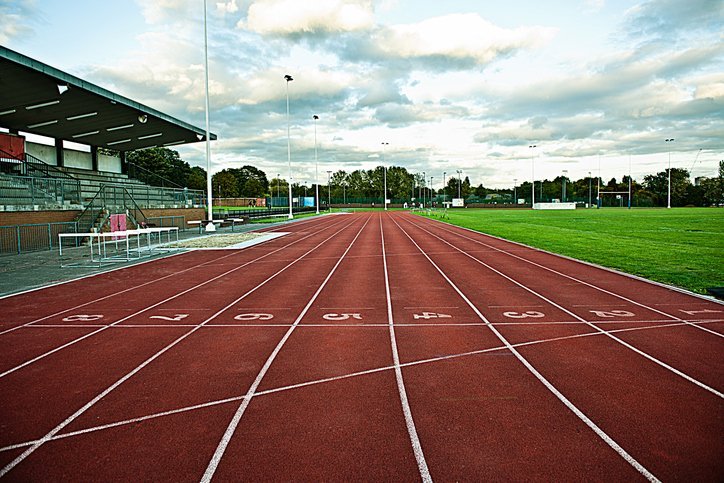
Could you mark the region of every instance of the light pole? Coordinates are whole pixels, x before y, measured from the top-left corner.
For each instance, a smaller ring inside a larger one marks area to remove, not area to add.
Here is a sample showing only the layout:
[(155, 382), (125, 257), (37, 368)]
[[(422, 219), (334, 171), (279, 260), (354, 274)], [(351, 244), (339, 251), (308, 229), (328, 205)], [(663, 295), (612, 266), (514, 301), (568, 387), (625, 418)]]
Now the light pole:
[(458, 175), (458, 198), (461, 198), (461, 176), (462, 170), (456, 170), (456, 171)]
[(319, 194), (318, 171), (318, 164), (317, 141), (317, 121), (320, 117), (316, 115), (313, 115), (314, 125), (314, 132), (315, 154), (315, 181), (316, 203), (316, 214), (319, 214)]
[[(668, 152), (668, 189), (667, 204), (667, 208), (671, 208), (671, 148), (669, 147)], [(665, 139), (666, 143), (671, 143), (675, 141), (674, 137), (669, 139)], [(668, 147), (670, 144), (667, 144)]]
[(445, 192), (446, 186), (446, 172), (443, 172), (443, 188), (442, 186), (443, 192), (443, 206), (445, 206), (446, 202), (446, 190)]
[(431, 190), (430, 200), (431, 208), (433, 205), (433, 197), (434, 193), (433, 182), (434, 177), (432, 175), (430, 178), (430, 192)]
[(343, 203), (346, 207), (346, 183), (347, 185), (346, 179), (345, 179), (342, 184), (343, 190)]
[(207, 2), (204, 0), (204, 59), (205, 89), (205, 141), (207, 168), (206, 172), (207, 176), (207, 188), (208, 222), (205, 228), (206, 232), (213, 232), (216, 230), (213, 221), (213, 207), (212, 179), (210, 163), (210, 138), (209, 115), (209, 105), (208, 54), (207, 27)]
[(513, 204), (516, 205), (517, 205), (517, 178), (514, 178), (514, 197)]
[(383, 199), (384, 207), (384, 211), (387, 211), (387, 176), (386, 178), (387, 169), (385, 157), (385, 154), (386, 146), (390, 144), (387, 142), (382, 142), (383, 150), (383, 158), (384, 180), (384, 194)]
[[(532, 201), (531, 208), (534, 208), (535, 200), (535, 154), (531, 157), (532, 165)], [(537, 145), (529, 145), (529, 148), (533, 149), (537, 147)]]
[(331, 184), (330, 182), (331, 170), (327, 170), (328, 176), (328, 210), (331, 214)]
[(288, 162), (289, 174), (289, 187), (288, 191), (289, 197), (289, 210), (288, 219), (293, 219), (292, 200), (292, 179), (291, 162), (290, 139), (290, 132), (289, 109), (289, 82), (293, 80), (292, 76), (287, 74), (284, 78), (286, 82), (286, 97), (287, 119)]
[(566, 186), (567, 170), (563, 170), (562, 187), (562, 201), (566, 203)]
[[(426, 207), (425, 206), (425, 192), (424, 187), (421, 186), (422, 192), (422, 208)], [(422, 171), (423, 176), (422, 181), (424, 184), (426, 181), (426, 172)]]
[(590, 208), (592, 204), (592, 173), (593, 172), (589, 171), (589, 202), (588, 207)]

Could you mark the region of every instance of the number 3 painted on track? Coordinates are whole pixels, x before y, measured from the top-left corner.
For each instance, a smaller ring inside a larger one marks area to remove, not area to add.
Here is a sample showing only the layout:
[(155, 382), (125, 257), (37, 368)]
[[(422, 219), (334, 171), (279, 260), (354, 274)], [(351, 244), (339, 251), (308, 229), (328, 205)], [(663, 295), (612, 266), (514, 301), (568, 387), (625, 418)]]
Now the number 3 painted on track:
[(63, 318), (62, 321), (69, 322), (73, 322), (77, 321), (79, 322), (92, 321), (99, 320), (105, 316), (98, 314), (91, 315), (83, 314), (76, 314), (78, 315), (73, 315)]
[(245, 314), (240, 314), (234, 317), (235, 320), (243, 321), (252, 320), (263, 320), (261, 321), (270, 320), (273, 318), (273, 314), (262, 313), (243, 313)]
[(527, 311), (523, 313), (513, 312), (504, 312), (503, 315), (510, 318), (541, 318), (545, 316), (545, 314), (541, 312), (535, 311)]

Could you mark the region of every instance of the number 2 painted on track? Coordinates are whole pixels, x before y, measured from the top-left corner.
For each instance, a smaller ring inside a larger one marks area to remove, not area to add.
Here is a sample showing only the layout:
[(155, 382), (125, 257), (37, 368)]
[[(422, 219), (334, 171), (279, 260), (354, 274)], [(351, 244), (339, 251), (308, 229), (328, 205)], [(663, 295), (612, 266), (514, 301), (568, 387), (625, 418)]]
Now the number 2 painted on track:
[(545, 314), (541, 312), (535, 311), (527, 311), (522, 313), (514, 312), (504, 312), (503, 315), (510, 318), (541, 318), (545, 316)]
[(273, 319), (273, 314), (263, 313), (244, 313), (238, 315), (233, 318), (236, 320), (242, 321), (255, 320), (261, 320), (264, 321)]
[(180, 321), (185, 318), (189, 316), (189, 314), (175, 314), (173, 317), (156, 315), (157, 316), (150, 316), (151, 319), (157, 319), (169, 321)]
[(591, 310), (590, 312), (597, 316), (602, 318), (625, 317), (632, 317), (636, 315), (631, 312), (623, 310), (599, 311)]
[(74, 322), (79, 321), (77, 322), (93, 321), (101, 319), (105, 316), (98, 314), (89, 315), (87, 314), (76, 314), (63, 318), (62, 321), (69, 322)]

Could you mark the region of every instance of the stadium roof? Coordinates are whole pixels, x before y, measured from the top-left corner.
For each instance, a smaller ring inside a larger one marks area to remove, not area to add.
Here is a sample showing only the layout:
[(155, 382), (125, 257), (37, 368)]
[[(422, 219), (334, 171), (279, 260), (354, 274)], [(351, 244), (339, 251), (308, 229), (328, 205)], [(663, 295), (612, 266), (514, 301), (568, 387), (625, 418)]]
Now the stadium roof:
[[(1, 46), (0, 47), (0, 126), (13, 130), (31, 133), (119, 151), (128, 151), (157, 146), (168, 146), (205, 141), (205, 131), (146, 106)], [(216, 135), (210, 134), (211, 141), (217, 139)]]

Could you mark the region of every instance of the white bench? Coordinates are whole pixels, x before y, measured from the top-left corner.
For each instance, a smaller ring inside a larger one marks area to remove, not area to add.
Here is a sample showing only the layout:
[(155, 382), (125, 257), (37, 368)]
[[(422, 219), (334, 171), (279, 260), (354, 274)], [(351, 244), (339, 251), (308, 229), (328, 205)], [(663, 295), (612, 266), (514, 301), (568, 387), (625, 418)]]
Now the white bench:
[[(199, 230), (199, 234), (203, 232), (203, 227), (209, 222), (206, 220), (190, 220), (192, 221), (187, 221), (187, 225), (195, 226), (198, 225)], [(222, 220), (212, 220), (212, 221), (215, 225), (220, 224), (224, 221)]]

